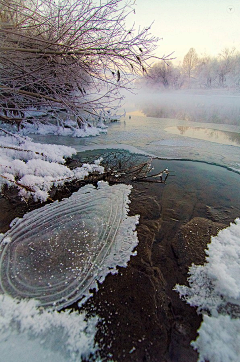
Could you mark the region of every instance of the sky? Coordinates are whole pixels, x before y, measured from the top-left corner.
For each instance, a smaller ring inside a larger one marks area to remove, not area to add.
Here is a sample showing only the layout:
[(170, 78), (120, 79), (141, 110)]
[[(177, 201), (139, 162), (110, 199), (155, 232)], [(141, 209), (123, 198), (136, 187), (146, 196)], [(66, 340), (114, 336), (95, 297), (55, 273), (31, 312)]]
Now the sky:
[(177, 63), (182, 60), (184, 56), (192, 46), (196, 50), (199, 55), (207, 54), (213, 56), (218, 55), (220, 51), (227, 47), (230, 48), (234, 47), (240, 50), (240, 0), (136, 0), (134, 5), (135, 9), (135, 14), (131, 14), (128, 18), (127, 25), (135, 22), (135, 29), (149, 26), (154, 21), (151, 29), (151, 33), (156, 36), (163, 39), (159, 41), (158, 49), (156, 51), (157, 56), (167, 55), (174, 51), (175, 61)]

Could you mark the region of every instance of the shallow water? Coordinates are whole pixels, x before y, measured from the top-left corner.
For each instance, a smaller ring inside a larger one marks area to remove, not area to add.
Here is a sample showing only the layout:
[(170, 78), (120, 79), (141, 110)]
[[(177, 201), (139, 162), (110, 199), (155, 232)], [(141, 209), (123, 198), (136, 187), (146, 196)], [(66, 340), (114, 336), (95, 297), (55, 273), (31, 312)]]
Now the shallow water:
[[(234, 169), (240, 172), (240, 146), (235, 143), (227, 144), (220, 138), (218, 143), (212, 139), (199, 139), (190, 135), (180, 134), (172, 134), (167, 131), (170, 127), (188, 127), (195, 130), (197, 127), (204, 128), (202, 123), (186, 121), (174, 119), (165, 119), (150, 117), (146, 117), (133, 114), (122, 118), (120, 122), (113, 123), (109, 125), (107, 134), (102, 134), (96, 137), (77, 138), (53, 136), (40, 136), (34, 135), (33, 139), (39, 142), (48, 143), (65, 144), (73, 147), (78, 151), (108, 147), (123, 148), (133, 147), (153, 155), (161, 158), (184, 159), (202, 161), (219, 165)], [(204, 123), (205, 132), (210, 133), (213, 129), (226, 138), (232, 135), (238, 140), (240, 136), (240, 126), (226, 125), (220, 124)]]
[[(129, 262), (128, 267), (113, 278), (108, 278), (96, 294), (89, 308), (96, 310), (99, 316), (104, 320), (106, 325), (99, 329), (98, 340), (104, 345), (100, 353), (112, 353), (114, 361), (129, 362), (142, 361), (197, 362), (197, 354), (190, 346), (190, 341), (196, 339), (196, 331), (199, 327), (201, 321), (193, 309), (186, 305), (173, 290), (176, 283), (186, 284), (187, 268), (194, 262), (199, 264), (199, 254), (204, 259), (204, 250), (216, 225), (221, 228), (231, 222), (240, 215), (239, 175), (225, 168), (201, 162), (176, 160), (163, 160), (155, 159), (151, 162), (154, 168), (150, 173), (155, 174), (168, 167), (170, 174), (165, 184), (141, 182), (134, 183), (130, 208), (132, 212), (140, 214), (140, 226), (138, 230), (139, 244), (137, 248), (137, 255)], [(94, 151), (77, 154), (85, 160), (87, 156), (94, 157)], [(171, 327), (172, 334), (168, 341), (165, 337)], [(184, 245), (182, 227), (188, 239)], [(95, 156), (99, 156), (102, 151), (96, 149)], [(102, 154), (106, 156), (106, 149)], [(153, 277), (155, 271), (157, 278)]]

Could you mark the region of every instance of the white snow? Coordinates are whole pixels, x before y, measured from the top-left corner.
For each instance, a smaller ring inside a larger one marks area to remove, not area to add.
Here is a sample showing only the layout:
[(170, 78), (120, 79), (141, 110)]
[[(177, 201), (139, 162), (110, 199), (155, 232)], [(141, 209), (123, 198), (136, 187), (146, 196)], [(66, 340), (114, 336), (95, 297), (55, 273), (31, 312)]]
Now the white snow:
[(65, 160), (64, 157), (71, 157), (77, 151), (71, 147), (56, 145), (41, 144), (33, 142), (29, 138), (2, 132), (0, 136), (0, 145), (1, 149), (0, 162), (0, 188), (5, 184), (18, 186), (19, 194), (22, 198), (27, 199), (32, 195), (35, 200), (46, 201), (49, 196), (50, 189), (54, 186), (63, 185), (65, 181), (70, 181), (78, 179), (84, 179), (89, 173), (94, 172), (102, 173), (104, 169), (100, 164), (99, 160), (92, 164), (85, 164), (81, 167), (71, 170), (64, 164)]
[(203, 362), (207, 361), (212, 362), (239, 362), (240, 350), (240, 323), (239, 318), (235, 319), (228, 315), (223, 315), (221, 314), (217, 317), (203, 315), (203, 321), (199, 330), (198, 331), (199, 336), (198, 336), (197, 340), (191, 343), (193, 347), (199, 351), (199, 362)]
[[(104, 127), (100, 124), (98, 127), (92, 126), (91, 127), (86, 125), (82, 128), (71, 127), (71, 123), (69, 121), (69, 128), (58, 125), (50, 124), (44, 124), (35, 122), (34, 124), (24, 123), (24, 127), (21, 131), (22, 136), (23, 135), (32, 134), (47, 135), (49, 134), (53, 135), (66, 136), (75, 137), (79, 138), (84, 137), (96, 136), (102, 133), (106, 133), (107, 132), (106, 128), (108, 127)], [(65, 121), (65, 125), (67, 124)]]
[(199, 312), (204, 314), (203, 321), (198, 332), (200, 336), (191, 344), (199, 351), (199, 361), (203, 362), (205, 358), (211, 362), (238, 362), (240, 354), (240, 249), (240, 219), (236, 219), (229, 227), (220, 231), (217, 236), (211, 238), (211, 242), (208, 246), (206, 261), (203, 266), (192, 265), (189, 270), (190, 277), (188, 279), (189, 287), (176, 285), (176, 289), (185, 300), (192, 306), (197, 306)]
[(34, 299), (28, 300), (20, 300), (14, 299), (6, 295), (0, 295), (0, 360), (8, 362), (44, 362), (76, 362), (88, 357), (90, 353), (95, 353), (97, 349), (94, 340), (98, 318), (94, 317), (87, 319), (84, 313), (72, 312), (67, 312), (59, 313), (50, 309), (38, 308), (37, 303)]

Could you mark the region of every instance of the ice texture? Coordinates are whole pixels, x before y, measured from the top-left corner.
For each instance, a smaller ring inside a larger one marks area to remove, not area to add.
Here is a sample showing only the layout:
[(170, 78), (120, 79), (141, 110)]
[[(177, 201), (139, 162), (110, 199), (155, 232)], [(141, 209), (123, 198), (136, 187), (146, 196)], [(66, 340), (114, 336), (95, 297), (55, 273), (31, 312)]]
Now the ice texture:
[(97, 281), (101, 283), (109, 272), (114, 273), (118, 272), (116, 266), (126, 266), (138, 241), (135, 229), (138, 222), (138, 216), (129, 217), (127, 213), (129, 200), (128, 196), (132, 186), (121, 184), (110, 186), (105, 182), (99, 182), (97, 189), (92, 185), (85, 186), (75, 193), (71, 197), (60, 202), (57, 201), (27, 214), (21, 219), (16, 219), (11, 228), (3, 237), (0, 247), (0, 291), (16, 298), (35, 298), (41, 306), (54, 306), (58, 309), (65, 307), (76, 301), (83, 301), (91, 295), (90, 289), (97, 288)]
[(240, 273), (240, 219), (236, 219), (229, 227), (220, 231), (217, 236), (211, 238), (211, 242), (208, 246), (206, 261), (204, 265), (192, 265), (189, 270), (190, 275), (188, 279), (189, 287), (177, 285), (176, 289), (185, 300), (191, 305), (197, 307), (198, 311), (203, 314), (203, 321), (198, 331), (199, 337), (191, 344), (199, 351), (199, 361), (203, 362), (207, 360), (211, 362), (239, 362), (240, 350), (240, 281), (239, 277)]

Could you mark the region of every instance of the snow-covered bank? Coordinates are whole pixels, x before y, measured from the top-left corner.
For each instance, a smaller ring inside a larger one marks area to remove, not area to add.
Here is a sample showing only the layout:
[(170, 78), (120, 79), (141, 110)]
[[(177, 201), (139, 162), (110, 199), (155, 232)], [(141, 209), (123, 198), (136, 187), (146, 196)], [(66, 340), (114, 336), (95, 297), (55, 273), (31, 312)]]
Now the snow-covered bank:
[(0, 158), (0, 186), (7, 184), (10, 186), (14, 185), (18, 187), (20, 196), (27, 200), (31, 195), (35, 200), (46, 201), (49, 196), (50, 189), (54, 186), (61, 186), (67, 181), (80, 180), (85, 178), (89, 173), (94, 172), (102, 173), (104, 169), (100, 164), (100, 160), (96, 160), (94, 164), (84, 164), (80, 167), (71, 170), (64, 164), (65, 158), (70, 157), (77, 152), (73, 147), (58, 145), (41, 144), (33, 142), (29, 137), (22, 137), (16, 134), (12, 134), (8, 132), (1, 131), (0, 140), (1, 153)]
[(97, 136), (102, 133), (107, 133), (107, 126), (101, 122), (96, 126), (88, 126), (87, 124), (82, 128), (76, 127), (76, 122), (72, 122), (71, 120), (67, 120), (69, 121), (64, 123), (64, 126), (52, 124), (45, 124), (38, 122), (34, 122), (34, 124), (26, 123), (22, 129), (20, 130), (20, 134), (23, 135), (33, 134), (42, 135), (48, 135), (67, 136), (80, 138), (83, 137)]
[(190, 276), (188, 279), (189, 283), (189, 287), (176, 285), (176, 289), (185, 300), (192, 306), (196, 306), (200, 312), (204, 315), (202, 324), (198, 332), (200, 336), (191, 344), (199, 351), (199, 361), (203, 362), (208, 359), (211, 362), (239, 362), (240, 348), (240, 281), (239, 277), (240, 273), (240, 219), (236, 219), (229, 227), (220, 231), (216, 237), (212, 237), (211, 242), (208, 246), (206, 262), (203, 266), (192, 265), (189, 271)]

